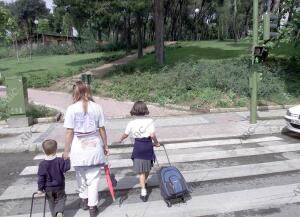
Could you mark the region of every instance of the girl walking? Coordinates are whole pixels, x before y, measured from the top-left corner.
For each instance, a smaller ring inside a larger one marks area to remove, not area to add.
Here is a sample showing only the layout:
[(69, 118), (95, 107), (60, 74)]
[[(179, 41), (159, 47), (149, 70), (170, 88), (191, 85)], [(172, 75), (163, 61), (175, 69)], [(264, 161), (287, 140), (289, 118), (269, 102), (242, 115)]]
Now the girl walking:
[(149, 111), (145, 103), (141, 101), (138, 101), (134, 103), (133, 107), (130, 112), (131, 116), (135, 116), (135, 119), (129, 122), (126, 128), (125, 132), (122, 136), (119, 142), (121, 143), (129, 136), (134, 139), (134, 146), (132, 154), (133, 166), (134, 171), (139, 175), (139, 179), (141, 188), (141, 192), (140, 197), (142, 201), (146, 202), (148, 198), (147, 197), (147, 180), (152, 167), (155, 160), (155, 156), (153, 146), (159, 147), (160, 145), (156, 137), (154, 124), (152, 119), (148, 117)]
[(82, 81), (78, 81), (73, 87), (73, 104), (68, 107), (65, 116), (64, 127), (66, 128), (64, 154), (64, 158), (66, 159), (70, 156), (71, 164), (75, 169), (78, 186), (79, 197), (81, 198), (81, 208), (85, 210), (89, 210), (91, 217), (97, 216), (98, 210), (97, 211), (98, 197), (98, 187), (100, 176), (100, 168), (105, 162), (105, 157), (108, 153), (107, 139), (106, 132), (104, 125), (104, 115), (101, 106), (94, 102), (91, 96), (89, 88)]

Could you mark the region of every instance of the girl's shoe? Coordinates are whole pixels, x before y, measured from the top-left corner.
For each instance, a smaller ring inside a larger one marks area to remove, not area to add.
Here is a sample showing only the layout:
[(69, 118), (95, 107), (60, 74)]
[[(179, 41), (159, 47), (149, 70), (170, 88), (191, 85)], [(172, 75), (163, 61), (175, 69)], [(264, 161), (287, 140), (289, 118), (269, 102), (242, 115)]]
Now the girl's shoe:
[(63, 213), (59, 212), (56, 214), (56, 217), (63, 217)]
[(98, 209), (97, 206), (92, 206), (94, 207), (89, 207), (89, 209), (90, 217), (97, 217), (98, 213)]
[(80, 208), (84, 210), (88, 210), (89, 208), (88, 203), (88, 199), (81, 199), (81, 201)]
[(147, 192), (146, 188), (142, 188), (141, 191), (140, 197), (143, 202), (146, 202), (147, 200)]
[(144, 196), (140, 195), (140, 198), (143, 202), (147, 202), (147, 198), (148, 200), (147, 196)]

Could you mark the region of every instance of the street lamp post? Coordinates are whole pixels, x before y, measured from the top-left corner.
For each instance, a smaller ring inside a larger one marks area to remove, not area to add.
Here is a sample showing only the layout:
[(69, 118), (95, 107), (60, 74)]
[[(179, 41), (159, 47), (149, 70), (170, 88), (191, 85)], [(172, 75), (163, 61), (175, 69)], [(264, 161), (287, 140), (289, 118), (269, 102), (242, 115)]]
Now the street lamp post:
[(197, 40), (198, 32), (197, 24), (196, 20), (196, 16), (198, 15), (200, 11), (199, 8), (196, 8), (194, 11), (194, 18), (195, 32), (195, 36), (196, 34), (195, 40)]
[(253, 0), (253, 38), (252, 57), (252, 74), (250, 78), (251, 99), (250, 102), (250, 123), (253, 124), (257, 123), (257, 90), (258, 86), (257, 82), (258, 77), (257, 72), (254, 67), (253, 65), (255, 64), (255, 48), (258, 44), (258, 0)]
[(36, 32), (37, 42), (37, 46), (38, 44), (38, 25), (39, 21), (37, 20), (38, 19), (34, 20), (34, 22), (36, 26)]

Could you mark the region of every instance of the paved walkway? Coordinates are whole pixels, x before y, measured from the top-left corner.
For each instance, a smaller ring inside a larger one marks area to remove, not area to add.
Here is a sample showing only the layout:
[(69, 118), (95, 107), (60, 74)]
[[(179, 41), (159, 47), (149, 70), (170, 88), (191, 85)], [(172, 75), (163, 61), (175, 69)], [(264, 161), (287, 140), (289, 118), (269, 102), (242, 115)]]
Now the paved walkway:
[[(32, 89), (28, 89), (29, 101), (33, 101), (35, 103), (48, 106), (46, 107), (54, 108), (62, 112), (64, 112), (71, 103), (72, 105), (72, 97), (70, 93), (59, 92), (51, 91), (47, 91)], [(118, 101), (114, 99), (101, 97), (94, 97), (95, 101), (102, 106), (106, 117), (109, 118), (121, 118), (129, 116), (129, 113), (132, 107), (133, 102), (125, 101)], [(152, 116), (159, 116), (180, 115), (189, 114), (189, 112), (173, 110), (162, 107), (157, 106), (149, 105), (149, 109)], [(0, 90), (0, 97), (5, 95), (5, 89), (3, 86)]]

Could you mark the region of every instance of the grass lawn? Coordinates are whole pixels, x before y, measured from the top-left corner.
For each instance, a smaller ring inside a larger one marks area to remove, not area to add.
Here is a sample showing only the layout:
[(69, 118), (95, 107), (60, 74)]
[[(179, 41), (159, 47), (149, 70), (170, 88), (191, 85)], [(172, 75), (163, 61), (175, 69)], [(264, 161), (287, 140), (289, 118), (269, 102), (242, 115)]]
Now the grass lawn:
[[(196, 42), (182, 41), (184, 42), (179, 42), (175, 45), (166, 48), (165, 53), (166, 58), (165, 61), (165, 65), (173, 65), (179, 62), (185, 62), (189, 60), (206, 59), (224, 59), (238, 57), (249, 54), (251, 47), (251, 43), (245, 41), (236, 43), (232, 41), (226, 41), (222, 42), (218, 41), (206, 41)], [(155, 62), (152, 54), (144, 56), (142, 59), (137, 60), (132, 63), (127, 65), (137, 68), (141, 70), (146, 70), (149, 68), (158, 66)]]
[[(250, 67), (251, 57), (251, 43), (244, 41), (235, 43), (232, 41), (200, 41), (196, 42), (179, 42), (175, 46), (166, 48), (166, 60), (164, 66), (158, 66), (154, 61), (154, 54), (150, 54), (143, 57), (124, 66), (117, 67), (115, 71), (104, 78), (93, 83), (93, 90), (102, 95), (116, 98), (122, 100), (144, 100), (150, 102), (182, 104), (194, 107), (206, 108), (211, 107), (224, 107), (247, 106), (249, 102), (250, 91), (248, 78), (251, 73)], [(300, 102), (300, 93), (299, 89), (300, 81), (300, 62), (298, 56), (300, 50), (283, 44), (281, 48), (277, 48), (271, 51), (271, 57), (268, 63), (258, 67), (257, 70), (262, 73), (262, 80), (259, 86), (259, 104), (263, 105), (270, 104), (283, 104)], [(285, 52), (285, 57), (277, 55)], [(297, 54), (293, 59), (289, 54)]]
[(31, 61), (29, 58), (21, 58), (19, 63), (15, 58), (10, 58), (0, 59), (0, 72), (2, 76), (22, 75), (27, 77), (28, 79), (29, 86), (35, 87), (39, 87), (48, 86), (58, 78), (72, 75), (78, 73), (85, 68), (98, 66), (102, 64), (119, 58), (126, 54), (122, 50), (117, 52), (106, 52), (94, 53), (82, 54), (64, 55), (42, 56), (33, 56)]

